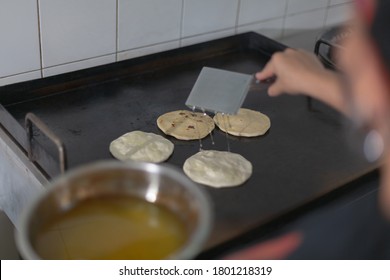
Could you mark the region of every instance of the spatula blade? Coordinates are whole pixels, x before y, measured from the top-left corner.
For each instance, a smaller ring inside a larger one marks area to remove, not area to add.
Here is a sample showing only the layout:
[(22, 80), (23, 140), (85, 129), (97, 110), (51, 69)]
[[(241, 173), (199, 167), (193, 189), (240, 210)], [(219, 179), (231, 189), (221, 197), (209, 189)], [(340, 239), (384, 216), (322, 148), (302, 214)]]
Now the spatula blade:
[(238, 73), (230, 71), (207, 67), (203, 67), (189, 95), (185, 104), (191, 109), (195, 108), (204, 111), (209, 111), (214, 113), (218, 112), (232, 115), (236, 114), (242, 105), (249, 90), (251, 83), (254, 78), (253, 75)]

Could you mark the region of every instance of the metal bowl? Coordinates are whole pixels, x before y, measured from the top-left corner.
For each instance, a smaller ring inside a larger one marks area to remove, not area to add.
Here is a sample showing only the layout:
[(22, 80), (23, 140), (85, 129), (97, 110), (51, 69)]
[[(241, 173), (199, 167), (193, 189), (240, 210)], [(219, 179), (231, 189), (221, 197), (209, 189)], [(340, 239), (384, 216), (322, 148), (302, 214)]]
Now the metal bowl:
[(25, 259), (41, 259), (31, 243), (37, 233), (44, 224), (75, 205), (85, 199), (105, 195), (127, 195), (143, 199), (149, 202), (167, 207), (184, 222), (188, 233), (187, 241), (180, 249), (168, 256), (169, 259), (190, 259), (200, 252), (209, 233), (212, 219), (210, 201), (206, 193), (183, 174), (174, 168), (156, 164), (132, 162), (124, 163), (116, 161), (103, 161), (79, 168), (64, 175), (55, 180), (47, 187), (47, 191), (32, 202), (30, 206), (26, 207), (21, 215), (19, 229), (16, 233), (16, 243), (21, 255)]

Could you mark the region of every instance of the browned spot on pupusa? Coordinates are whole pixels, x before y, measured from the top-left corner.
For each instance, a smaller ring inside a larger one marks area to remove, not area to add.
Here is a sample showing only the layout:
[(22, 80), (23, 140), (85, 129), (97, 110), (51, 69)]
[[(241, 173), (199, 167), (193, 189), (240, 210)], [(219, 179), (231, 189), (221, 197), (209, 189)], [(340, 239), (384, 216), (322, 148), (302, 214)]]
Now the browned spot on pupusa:
[(206, 137), (214, 127), (214, 123), (210, 117), (199, 113), (195, 113), (187, 111), (172, 111), (160, 116), (159, 119), (163, 119), (165, 120), (163, 124), (161, 122), (157, 121), (158, 126), (165, 134), (173, 136), (181, 140), (193, 140)]

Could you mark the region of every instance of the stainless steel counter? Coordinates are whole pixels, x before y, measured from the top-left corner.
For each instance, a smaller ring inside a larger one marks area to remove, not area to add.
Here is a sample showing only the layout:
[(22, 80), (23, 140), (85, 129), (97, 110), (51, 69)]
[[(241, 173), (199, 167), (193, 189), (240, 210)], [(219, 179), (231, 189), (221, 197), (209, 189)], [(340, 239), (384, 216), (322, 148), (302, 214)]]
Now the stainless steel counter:
[[(27, 202), (30, 198), (36, 195), (44, 189), (42, 185), (46, 183), (46, 180), (15, 144), (7, 134), (0, 128), (0, 214), (0, 259), (18, 259), (19, 257), (13, 237), (15, 228), (13, 224), (17, 222), (19, 211)], [(4, 213), (1, 209), (8, 209)]]
[(45, 178), (37, 168), (29, 161), (27, 157), (3, 130), (0, 127), (0, 180), (1, 184), (0, 193), (0, 205), (12, 222), (15, 224), (20, 213), (18, 209), (22, 209), (25, 204), (34, 196), (44, 189), (43, 185), (47, 182)]

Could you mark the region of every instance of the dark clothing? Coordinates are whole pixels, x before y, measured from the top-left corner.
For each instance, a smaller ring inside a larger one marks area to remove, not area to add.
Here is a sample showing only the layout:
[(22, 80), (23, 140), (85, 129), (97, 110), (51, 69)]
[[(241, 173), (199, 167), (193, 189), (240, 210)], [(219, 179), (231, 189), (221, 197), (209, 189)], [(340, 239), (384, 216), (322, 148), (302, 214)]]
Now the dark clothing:
[(371, 28), (371, 33), (381, 55), (383, 59), (388, 71), (390, 71), (390, 42), (389, 38), (390, 18), (389, 14), (390, 12), (390, 0), (378, 0), (375, 14)]
[(390, 259), (390, 222), (385, 219), (380, 212), (378, 205), (378, 190), (374, 190), (360, 198), (346, 204), (344, 202), (332, 206), (331, 208), (323, 209), (305, 217), (291, 225), (289, 230), (299, 231), (303, 233), (303, 241), (300, 247), (290, 255), (290, 259)]

